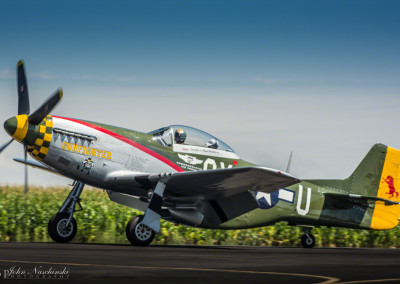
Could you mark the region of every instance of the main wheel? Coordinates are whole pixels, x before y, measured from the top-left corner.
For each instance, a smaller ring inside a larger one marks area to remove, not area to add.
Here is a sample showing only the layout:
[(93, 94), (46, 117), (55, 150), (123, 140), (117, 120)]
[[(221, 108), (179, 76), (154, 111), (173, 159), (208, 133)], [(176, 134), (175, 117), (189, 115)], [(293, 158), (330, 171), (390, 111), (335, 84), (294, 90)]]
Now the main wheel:
[(304, 248), (310, 248), (314, 247), (315, 243), (315, 237), (311, 234), (303, 234), (301, 238), (301, 243)]
[(152, 229), (145, 225), (141, 223), (144, 217), (143, 215), (139, 215), (131, 218), (126, 227), (126, 234), (128, 239), (132, 245), (137, 246), (146, 246), (150, 244), (153, 240), (155, 236), (155, 232)]
[(75, 236), (77, 232), (77, 225), (76, 220), (72, 217), (70, 222), (67, 227), (66, 225), (67, 223), (69, 218), (69, 214), (65, 213), (58, 213), (54, 215), (53, 215), (49, 221), (48, 226), (48, 232), (50, 236), (55, 242), (62, 243), (66, 243), (71, 241)]

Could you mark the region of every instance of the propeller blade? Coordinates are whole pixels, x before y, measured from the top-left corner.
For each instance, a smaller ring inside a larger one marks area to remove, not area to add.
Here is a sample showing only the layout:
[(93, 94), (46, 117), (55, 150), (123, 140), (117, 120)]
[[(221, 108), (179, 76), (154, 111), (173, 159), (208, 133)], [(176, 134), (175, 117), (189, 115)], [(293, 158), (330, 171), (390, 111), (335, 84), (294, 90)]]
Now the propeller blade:
[(24, 144), (24, 150), (25, 166), (25, 173), (24, 182), (25, 180), (24, 189), (24, 193), (27, 194), (28, 190), (28, 176), (27, 159), (27, 147), (25, 143)]
[(18, 81), (17, 79), (18, 89), (18, 114), (28, 114), (30, 113), (30, 109), (29, 98), (27, 82), (25, 73), (24, 64), (22, 60), (20, 60), (17, 65), (17, 75)]
[(63, 95), (63, 93), (62, 89), (60, 89), (52, 95), (34, 112), (30, 115), (28, 119), (30, 124), (36, 125), (40, 123), (55, 107), (61, 100)]
[(11, 144), (14, 140), (15, 139), (12, 139), (0, 147), (0, 153)]

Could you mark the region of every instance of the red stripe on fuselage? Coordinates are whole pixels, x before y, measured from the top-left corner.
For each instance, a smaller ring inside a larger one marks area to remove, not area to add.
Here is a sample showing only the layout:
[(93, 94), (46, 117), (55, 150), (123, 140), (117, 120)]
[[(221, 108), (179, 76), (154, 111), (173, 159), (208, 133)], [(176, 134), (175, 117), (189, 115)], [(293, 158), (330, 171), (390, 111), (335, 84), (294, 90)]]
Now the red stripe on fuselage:
[(75, 119), (56, 116), (53, 116), (53, 117), (61, 119), (67, 120), (84, 125), (88, 127), (92, 128), (109, 135), (134, 147), (142, 151), (163, 162), (174, 169), (175, 170), (179, 172), (184, 172), (184, 170), (174, 163), (163, 156), (144, 146), (136, 142), (116, 133), (99, 126), (83, 121), (82, 121)]

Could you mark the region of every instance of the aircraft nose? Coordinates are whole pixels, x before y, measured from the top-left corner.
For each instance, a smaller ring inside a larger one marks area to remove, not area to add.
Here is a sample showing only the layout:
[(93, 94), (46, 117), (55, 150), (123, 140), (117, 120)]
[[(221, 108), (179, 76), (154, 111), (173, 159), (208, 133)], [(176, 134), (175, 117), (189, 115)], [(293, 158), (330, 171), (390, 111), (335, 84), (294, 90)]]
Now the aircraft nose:
[(26, 114), (22, 114), (11, 118), (7, 120), (4, 124), (4, 127), (8, 134), (18, 141), (23, 141), (27, 135), (29, 126), (28, 117)]
[(4, 126), (5, 129), (10, 136), (13, 136), (17, 129), (18, 122), (16, 117), (12, 117), (5, 121)]

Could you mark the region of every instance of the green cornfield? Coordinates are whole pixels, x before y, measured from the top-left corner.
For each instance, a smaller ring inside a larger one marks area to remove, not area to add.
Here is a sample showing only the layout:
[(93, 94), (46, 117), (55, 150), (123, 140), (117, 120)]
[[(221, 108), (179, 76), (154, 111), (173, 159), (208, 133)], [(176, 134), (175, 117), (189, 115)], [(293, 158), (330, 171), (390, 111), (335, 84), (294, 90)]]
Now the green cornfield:
[[(51, 216), (56, 213), (69, 192), (71, 188), (47, 187), (49, 188), (30, 187), (29, 193), (25, 195), (22, 187), (10, 186), (0, 186), (0, 242), (52, 242), (47, 233), (47, 224)], [(274, 246), (300, 246), (299, 239), (301, 235), (301, 228), (289, 226), (283, 222), (269, 227), (241, 230), (209, 230), (175, 225), (168, 222), (161, 221), (161, 232), (156, 237), (152, 244), (227, 245)], [(106, 193), (97, 189), (85, 188), (81, 196), (84, 210), (74, 214), (78, 224), (78, 232), (73, 242), (82, 243), (113, 243), (128, 244), (125, 234), (125, 227), (130, 218), (141, 212), (110, 201)], [(313, 233), (316, 238), (316, 246), (325, 247), (385, 247), (396, 248), (400, 247), (400, 227), (385, 231), (372, 231), (348, 229), (330, 228), (313, 228)]]

